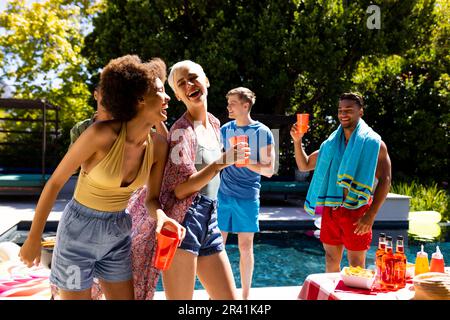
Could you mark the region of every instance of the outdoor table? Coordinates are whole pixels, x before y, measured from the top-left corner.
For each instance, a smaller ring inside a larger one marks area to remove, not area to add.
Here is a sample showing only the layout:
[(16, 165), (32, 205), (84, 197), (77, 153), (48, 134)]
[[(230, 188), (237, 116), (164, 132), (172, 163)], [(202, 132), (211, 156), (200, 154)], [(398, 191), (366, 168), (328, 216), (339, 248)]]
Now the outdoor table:
[(407, 281), (406, 287), (395, 291), (384, 292), (375, 290), (368, 290), (348, 287), (343, 284), (340, 273), (321, 273), (319, 274), (312, 274), (307, 277), (298, 296), (298, 299), (303, 300), (411, 300), (414, 296), (414, 286), (411, 280)]

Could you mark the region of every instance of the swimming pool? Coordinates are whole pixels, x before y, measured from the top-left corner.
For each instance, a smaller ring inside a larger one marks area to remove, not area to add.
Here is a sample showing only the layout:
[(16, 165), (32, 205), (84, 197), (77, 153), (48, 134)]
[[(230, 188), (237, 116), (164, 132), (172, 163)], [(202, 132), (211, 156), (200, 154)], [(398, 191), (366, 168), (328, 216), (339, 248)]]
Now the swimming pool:
[[(315, 237), (312, 230), (300, 230), (298, 231), (266, 231), (255, 234), (254, 249), (255, 263), (252, 287), (287, 286), (297, 286), (302, 285), (305, 279), (309, 274), (325, 272), (325, 260), (323, 247), (319, 239)], [(374, 266), (374, 257), (378, 242), (378, 235), (382, 232), (392, 236), (394, 240), (397, 235), (403, 235), (405, 240), (405, 251), (408, 261), (414, 263), (417, 251), (420, 251), (420, 245), (424, 243), (424, 249), (428, 254), (429, 260), (437, 245), (439, 245), (447, 264), (450, 262), (450, 224), (440, 226), (440, 233), (437, 237), (425, 239), (409, 233), (407, 229), (374, 229), (372, 244), (366, 259), (366, 267)], [(240, 287), (239, 260), (239, 254), (236, 235), (230, 233), (226, 248), (232, 267), (237, 287)], [(341, 267), (348, 265), (345, 250)], [(204, 289), (197, 279), (195, 289)], [(156, 290), (163, 290), (161, 280)]]
[[(324, 252), (321, 242), (314, 235), (314, 230), (298, 230), (296, 231), (265, 231), (255, 234), (254, 252), (255, 256), (255, 266), (252, 287), (285, 286), (297, 286), (302, 285), (305, 279), (309, 274), (325, 272), (325, 263)], [(424, 225), (420, 228), (424, 236), (422, 237), (408, 233), (408, 231), (418, 232), (417, 225), (409, 230), (405, 229), (374, 229), (372, 245), (367, 255), (366, 266), (370, 267), (374, 265), (374, 256), (377, 246), (379, 232), (384, 232), (394, 238), (398, 235), (403, 235), (405, 242), (406, 254), (409, 262), (414, 262), (416, 254), (420, 249), (420, 245), (423, 244), (430, 259), (437, 243), (446, 259), (447, 266), (450, 262), (450, 223), (438, 225)], [(28, 234), (32, 221), (22, 221), (0, 236), (0, 241), (11, 241), (21, 245)], [(226, 248), (232, 267), (236, 285), (240, 288), (239, 259), (239, 254), (236, 234), (229, 234)], [(58, 222), (53, 220), (46, 223), (46, 231), (45, 235), (50, 236), (55, 234)], [(345, 251), (341, 266), (348, 265)], [(202, 289), (201, 283), (197, 279), (195, 289)], [(163, 290), (161, 280), (157, 287), (158, 292)]]

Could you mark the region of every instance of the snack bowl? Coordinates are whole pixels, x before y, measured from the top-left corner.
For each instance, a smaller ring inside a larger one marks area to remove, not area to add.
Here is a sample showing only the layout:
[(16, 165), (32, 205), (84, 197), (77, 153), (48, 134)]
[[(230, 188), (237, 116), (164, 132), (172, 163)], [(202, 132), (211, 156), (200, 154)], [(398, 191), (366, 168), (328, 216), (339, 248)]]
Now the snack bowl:
[(374, 283), (376, 276), (375, 270), (364, 269), (360, 267), (344, 267), (341, 272), (341, 276), (343, 281), (346, 286), (367, 289), (371, 289)]

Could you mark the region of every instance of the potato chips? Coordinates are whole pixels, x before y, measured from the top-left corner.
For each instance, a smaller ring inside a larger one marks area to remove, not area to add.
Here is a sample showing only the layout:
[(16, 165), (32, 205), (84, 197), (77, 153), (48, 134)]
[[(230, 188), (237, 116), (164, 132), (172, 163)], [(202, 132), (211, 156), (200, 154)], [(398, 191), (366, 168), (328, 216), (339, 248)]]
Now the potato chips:
[(345, 274), (346, 275), (351, 276), (355, 276), (367, 278), (371, 278), (374, 277), (375, 274), (373, 270), (365, 269), (364, 269), (359, 266), (355, 267), (349, 266), (351, 267), (347, 267), (343, 270)]

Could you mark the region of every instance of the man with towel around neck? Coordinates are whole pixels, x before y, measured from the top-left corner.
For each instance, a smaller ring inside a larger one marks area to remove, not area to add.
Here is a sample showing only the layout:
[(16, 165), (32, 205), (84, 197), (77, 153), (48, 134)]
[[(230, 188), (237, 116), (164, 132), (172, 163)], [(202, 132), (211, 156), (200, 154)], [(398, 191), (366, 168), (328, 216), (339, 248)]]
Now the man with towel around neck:
[(391, 164), (386, 145), (378, 134), (369, 127), (362, 118), (364, 111), (364, 102), (362, 96), (357, 93), (343, 93), (339, 99), (338, 111), (339, 127), (322, 144), (320, 149), (307, 156), (302, 145), (302, 139), (303, 135), (295, 123), (292, 127), (290, 133), (294, 141), (295, 157), (298, 168), (302, 171), (315, 170), (307, 195), (304, 208), (311, 216), (322, 209), (322, 216), (320, 238), (326, 252), (326, 272), (339, 272), (344, 246), (347, 250), (347, 255), (350, 266), (365, 268), (366, 253), (370, 246), (372, 238), (372, 228), (377, 212), (382, 205), (390, 189), (391, 177)]

